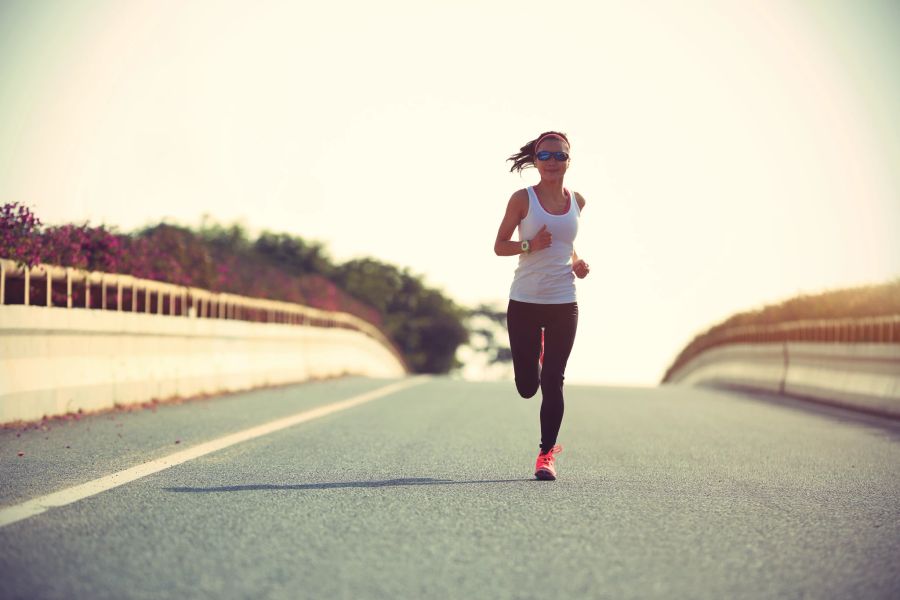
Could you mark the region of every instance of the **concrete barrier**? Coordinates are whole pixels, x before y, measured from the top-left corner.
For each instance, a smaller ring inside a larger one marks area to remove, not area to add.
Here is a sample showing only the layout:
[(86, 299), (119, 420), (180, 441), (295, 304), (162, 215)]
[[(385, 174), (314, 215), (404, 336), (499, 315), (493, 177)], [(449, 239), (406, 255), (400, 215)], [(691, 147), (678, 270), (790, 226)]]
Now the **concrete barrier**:
[(403, 376), (405, 368), (394, 352), (382, 342), (363, 332), (347, 328), (169, 316), (130, 312), (9, 305), (0, 307), (0, 423), (33, 419), (81, 410), (88, 411), (148, 401), (234, 391), (345, 374), (385, 377)]
[(900, 343), (833, 343), (781, 342), (774, 343), (730, 344), (712, 348), (699, 354), (670, 374), (667, 383), (694, 385), (717, 385), (765, 391), (814, 400), (900, 419)]

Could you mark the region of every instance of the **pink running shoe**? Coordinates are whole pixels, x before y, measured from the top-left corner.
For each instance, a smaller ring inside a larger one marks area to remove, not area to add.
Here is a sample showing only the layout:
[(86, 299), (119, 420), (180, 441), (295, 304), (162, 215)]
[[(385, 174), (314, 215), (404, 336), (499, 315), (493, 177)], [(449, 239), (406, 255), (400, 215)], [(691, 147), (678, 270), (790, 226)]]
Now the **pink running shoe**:
[(537, 458), (535, 469), (535, 477), (540, 480), (556, 480), (555, 455), (561, 453), (562, 449), (561, 445), (557, 444), (550, 449), (547, 453), (540, 454)]

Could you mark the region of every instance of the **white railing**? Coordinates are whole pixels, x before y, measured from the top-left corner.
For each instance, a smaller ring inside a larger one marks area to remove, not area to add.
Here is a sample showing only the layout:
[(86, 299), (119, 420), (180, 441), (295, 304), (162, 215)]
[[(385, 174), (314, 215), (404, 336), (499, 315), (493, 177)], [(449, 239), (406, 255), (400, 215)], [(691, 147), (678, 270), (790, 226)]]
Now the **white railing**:
[(750, 325), (729, 327), (716, 332), (699, 337), (687, 347), (668, 370), (662, 382), (669, 381), (676, 373), (695, 358), (707, 351), (719, 347), (738, 344), (763, 344), (797, 342), (824, 344), (900, 344), (900, 314), (880, 317), (810, 320), (803, 320), (767, 325)]
[[(236, 320), (289, 325), (352, 329), (365, 334), (383, 344), (405, 365), (402, 355), (379, 329), (367, 321), (348, 313), (318, 309), (300, 304), (221, 293), (130, 276), (49, 265), (23, 266), (11, 260), (0, 258), (0, 306), (14, 302), (7, 302), (7, 296), (15, 293), (10, 284), (21, 279), (21, 293), (15, 304), (31, 305), (32, 279), (45, 279), (44, 296), (41, 306), (77, 309), (109, 310), (177, 317)], [(54, 303), (54, 298), (66, 300)], [(61, 287), (64, 281), (64, 291), (53, 286)]]

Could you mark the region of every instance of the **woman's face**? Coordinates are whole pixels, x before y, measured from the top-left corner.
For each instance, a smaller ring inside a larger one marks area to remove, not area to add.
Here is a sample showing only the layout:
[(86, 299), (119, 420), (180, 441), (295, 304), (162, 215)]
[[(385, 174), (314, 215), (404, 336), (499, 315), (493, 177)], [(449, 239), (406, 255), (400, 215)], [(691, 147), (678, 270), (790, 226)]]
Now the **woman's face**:
[(570, 163), (570, 158), (560, 162), (552, 155), (549, 160), (543, 161), (538, 159), (537, 154), (543, 151), (554, 152), (564, 152), (568, 154), (569, 150), (569, 146), (567, 142), (557, 137), (548, 137), (540, 142), (539, 146), (535, 148), (535, 153), (534, 164), (540, 174), (542, 180), (555, 180), (563, 178)]

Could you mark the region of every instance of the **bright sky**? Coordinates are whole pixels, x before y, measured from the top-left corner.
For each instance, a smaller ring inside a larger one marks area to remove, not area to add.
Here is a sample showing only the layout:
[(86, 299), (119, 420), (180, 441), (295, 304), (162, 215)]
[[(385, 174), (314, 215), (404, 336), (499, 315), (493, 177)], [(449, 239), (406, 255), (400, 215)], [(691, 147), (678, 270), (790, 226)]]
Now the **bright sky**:
[(163, 220), (196, 227), (205, 213), (221, 223), (242, 222), (254, 233), (267, 228), (325, 242), (336, 260), (369, 255), (408, 268), (464, 305), (506, 299), (516, 259), (495, 257), (491, 247), (511, 192), (536, 182), (536, 173), (510, 175), (505, 159), (542, 131), (553, 129), (569, 133), (573, 160), (566, 183), (588, 199), (575, 248), (593, 270), (578, 286), (581, 321), (566, 381), (653, 385), (692, 336), (734, 313), (803, 294), (900, 276), (900, 5), (895, 1), (674, 0), (654, 2), (422, 0), (328, 2), (120, 0), (2, 0), (0, 18), (0, 199), (28, 204), (48, 224), (89, 221), (127, 231)]

